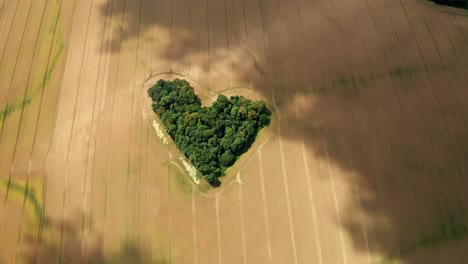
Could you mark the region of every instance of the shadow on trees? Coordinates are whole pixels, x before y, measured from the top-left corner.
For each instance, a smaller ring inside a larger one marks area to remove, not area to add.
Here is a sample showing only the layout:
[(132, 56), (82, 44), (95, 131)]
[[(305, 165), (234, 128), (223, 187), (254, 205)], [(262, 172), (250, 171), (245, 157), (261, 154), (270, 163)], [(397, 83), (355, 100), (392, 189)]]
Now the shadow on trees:
[[(145, 11), (151, 18), (141, 18), (139, 8), (130, 7), (112, 14), (124, 14), (129, 27), (122, 36), (122, 41), (135, 37), (138, 28), (143, 32), (154, 27), (173, 29), (169, 45), (159, 56), (168, 60), (185, 61), (196, 55), (212, 56), (212, 60), (216, 60), (216, 53), (225, 50), (229, 39), (229, 50), (234, 58), (240, 50), (253, 55), (247, 60), (232, 60), (231, 64), (241, 83), (249, 83), (265, 96), (273, 94), (280, 114), (281, 136), (290, 139), (304, 141), (311, 152), (351, 175), (342, 179), (359, 194), (359, 209), (354, 202), (343, 209), (342, 221), (357, 250), (374, 252), (393, 257), (405, 257), (408, 263), (420, 263), (422, 253), (434, 249), (434, 255), (426, 255), (428, 261), (438, 262), (444, 253), (435, 250), (459, 243), (459, 250), (450, 253), (466, 257), (466, 227), (468, 223), (468, 103), (468, 57), (460, 54), (468, 54), (468, 23), (466, 18), (453, 18), (421, 6), (415, 0), (401, 1), (353, 1), (353, 6), (337, 1), (306, 1), (298, 0), (287, 2), (269, 0), (247, 1), (225, 1), (227, 13), (221, 1), (205, 1), (208, 8), (195, 8), (192, 3), (178, 9), (172, 8), (185, 1), (174, 1), (141, 1), (150, 7)], [(355, 213), (361, 209), (365, 218), (371, 218), (373, 224), (367, 231), (371, 244), (367, 245), (362, 237), (361, 216)], [(101, 10), (107, 10), (109, 5), (122, 6), (122, 0), (109, 1)], [(188, 14), (190, 22), (182, 23)], [(191, 31), (190, 36), (178, 32)]]

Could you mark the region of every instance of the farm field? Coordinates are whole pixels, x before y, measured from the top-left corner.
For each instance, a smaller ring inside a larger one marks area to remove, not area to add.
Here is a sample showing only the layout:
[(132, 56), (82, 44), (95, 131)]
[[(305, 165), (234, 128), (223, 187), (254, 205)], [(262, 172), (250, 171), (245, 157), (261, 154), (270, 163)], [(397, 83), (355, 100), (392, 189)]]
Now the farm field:
[[(437, 7), (422, 0), (254, 0), (192, 0), (0, 0), (0, 196), (0, 263), (346, 263), (466, 263), (468, 259), (468, 67), (468, 18), (464, 11), (452, 12), (453, 8)], [(145, 85), (155, 78), (186, 78), (205, 102), (219, 93), (230, 95), (239, 93), (253, 99), (264, 98), (273, 111), (273, 122), (267, 130), (262, 131), (252, 149), (231, 169), (219, 188), (208, 191), (201, 184), (197, 186), (175, 161), (180, 158), (171, 141), (166, 145), (155, 129)]]

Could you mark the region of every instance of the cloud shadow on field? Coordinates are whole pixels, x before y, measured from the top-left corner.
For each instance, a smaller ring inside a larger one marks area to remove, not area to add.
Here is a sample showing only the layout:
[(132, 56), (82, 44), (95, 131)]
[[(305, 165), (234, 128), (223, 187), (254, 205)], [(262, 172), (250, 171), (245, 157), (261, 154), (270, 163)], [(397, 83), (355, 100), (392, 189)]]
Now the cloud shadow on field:
[[(113, 252), (104, 252), (103, 236), (95, 229), (90, 230), (90, 239), (91, 245), (85, 246), (86, 254), (82, 253), (82, 234), (81, 232), (82, 226), (80, 221), (70, 220), (62, 221), (47, 219), (47, 226), (43, 227), (42, 244), (40, 247), (40, 253), (36, 252), (37, 246), (37, 235), (25, 235), (20, 257), (21, 263), (93, 263), (97, 264), (112, 263), (143, 263), (164, 264), (169, 262), (157, 257), (155, 252), (149, 252), (144, 249), (140, 248), (138, 241), (122, 241), (119, 249)], [(63, 230), (64, 244), (60, 251), (60, 237)], [(82, 219), (77, 216), (76, 220)]]
[[(468, 54), (468, 18), (454, 18), (419, 5), (416, 0), (400, 1), (354, 1), (352, 6), (337, 1), (311, 1), (299, 0), (288, 2), (268, 0), (249, 1), (233, 0), (223, 2), (207, 1), (208, 11), (212, 16), (207, 20), (207, 11), (192, 4), (180, 5), (183, 1), (173, 1), (174, 5), (185, 7), (181, 9), (171, 7), (170, 1), (141, 1), (152, 18), (141, 18), (137, 1), (127, 1), (125, 10), (117, 8), (113, 15), (123, 15), (127, 26), (121, 38), (112, 40), (116, 51), (128, 40), (155, 27), (172, 30), (170, 42), (157, 56), (166, 61), (187, 61), (208, 71), (213, 69), (203, 61), (198, 64), (194, 57), (210, 57), (213, 63), (226, 58), (220, 55), (229, 47), (231, 66), (241, 84), (250, 84), (268, 98), (273, 93), (281, 118), (281, 135), (286, 138), (305, 141), (309, 150), (351, 175), (343, 180), (359, 192), (360, 209), (353, 204), (342, 210), (342, 222), (356, 249), (397, 258), (402, 256), (409, 264), (428, 260), (437, 262), (444, 253), (436, 250), (450, 247), (459, 243), (458, 251), (448, 251), (461, 257), (466, 256), (466, 227), (468, 223), (468, 125), (468, 105), (464, 102), (468, 95), (468, 59), (460, 54)], [(374, 224), (366, 230), (373, 244), (367, 245), (362, 238), (361, 216), (354, 213), (359, 210)], [(123, 0), (109, 0), (102, 10), (118, 6), (122, 7)], [(253, 54), (250, 60), (234, 60), (238, 53)], [(190, 16), (190, 23), (179, 23), (185, 14)], [(434, 248), (434, 255), (422, 256)], [(152, 43), (156, 43), (161, 36), (155, 36)], [(431, 34), (437, 43), (437, 48), (433, 45)]]

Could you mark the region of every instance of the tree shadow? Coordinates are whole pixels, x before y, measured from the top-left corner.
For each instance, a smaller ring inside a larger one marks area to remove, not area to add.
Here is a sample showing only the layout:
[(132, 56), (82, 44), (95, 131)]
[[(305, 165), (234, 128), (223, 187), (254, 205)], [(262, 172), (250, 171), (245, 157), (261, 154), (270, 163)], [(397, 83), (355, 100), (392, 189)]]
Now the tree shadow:
[[(118, 51), (123, 42), (155, 27), (167, 29), (170, 37), (170, 41), (157, 56), (166, 61), (190, 62), (189, 65), (213, 72), (215, 63), (227, 62), (235, 73), (235, 81), (251, 86), (267, 98), (273, 94), (281, 120), (281, 137), (305, 141), (309, 150), (346, 172), (340, 179), (357, 190), (360, 205), (351, 205), (345, 209), (342, 222), (357, 250), (365, 251), (369, 246), (371, 251), (392, 257), (407, 257), (420, 252), (451, 245), (465, 238), (468, 224), (468, 185), (466, 177), (468, 170), (468, 104), (463, 103), (468, 96), (467, 57), (460, 54), (468, 54), (468, 23), (466, 18), (454, 18), (419, 5), (416, 1), (353, 1), (352, 5), (334, 1), (312, 1), (298, 0), (286, 3), (270, 0), (246, 1), (203, 1), (207, 8), (190, 3), (179, 9), (181, 1), (142, 2), (150, 7), (147, 11), (150, 19), (141, 17), (140, 8), (133, 7), (116, 9), (113, 15), (124, 15), (127, 26), (125, 31), (116, 42), (114, 51)], [(356, 214), (357, 207), (373, 223), (368, 232), (373, 245), (367, 245), (362, 238), (362, 217)], [(123, 7), (123, 0), (109, 0), (102, 10), (108, 10), (110, 5)], [(418, 263), (415, 259), (408, 258), (408, 263)], [(463, 246), (456, 254), (463, 255)]]

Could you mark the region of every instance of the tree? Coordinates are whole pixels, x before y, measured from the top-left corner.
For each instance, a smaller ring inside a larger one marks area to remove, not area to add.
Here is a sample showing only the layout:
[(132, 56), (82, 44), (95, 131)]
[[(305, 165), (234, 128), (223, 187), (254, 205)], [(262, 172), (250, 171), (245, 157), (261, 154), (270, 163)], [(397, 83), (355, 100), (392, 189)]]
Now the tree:
[(257, 134), (263, 127), (269, 125), (271, 113), (267, 108), (265, 103), (261, 101), (252, 101), (242, 96), (232, 96), (228, 99), (225, 95), (220, 95), (211, 107), (202, 107), (200, 99), (194, 94), (188, 81), (176, 79), (172, 81), (160, 80), (146, 92), (152, 99), (152, 109), (160, 118), (162, 122), (166, 127), (169, 134), (184, 155), (189, 158), (196, 168), (203, 174), (205, 179), (213, 186), (219, 186), (219, 178), (226, 169), (234, 164), (238, 157), (246, 151), (254, 141)]
[(230, 167), (236, 161), (236, 157), (229, 151), (227, 151), (221, 155), (219, 161), (220, 159), (220, 164), (225, 167)]

